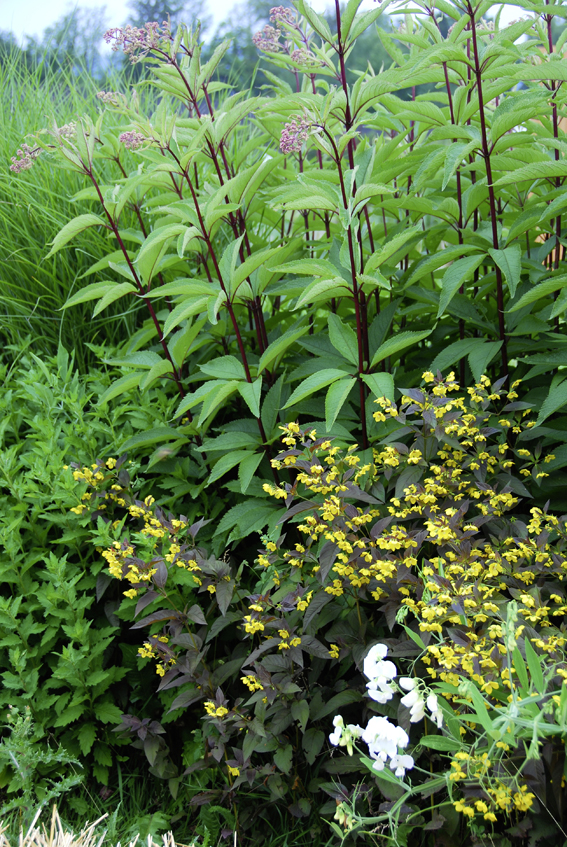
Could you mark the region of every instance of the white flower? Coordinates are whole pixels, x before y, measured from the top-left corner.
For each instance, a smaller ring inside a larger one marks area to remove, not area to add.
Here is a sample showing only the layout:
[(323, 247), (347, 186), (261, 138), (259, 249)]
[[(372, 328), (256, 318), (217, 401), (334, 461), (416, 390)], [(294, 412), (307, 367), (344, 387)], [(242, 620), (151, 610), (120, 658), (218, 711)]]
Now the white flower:
[(406, 770), (414, 768), (414, 760), (412, 756), (405, 754), (393, 756), (390, 763), (390, 767), (394, 772), (394, 776), (404, 778)]
[(414, 688), (401, 698), (401, 704), (410, 709), (410, 722), (417, 722), (423, 718), (425, 713), (425, 704), (422, 696), (417, 688)]
[(346, 747), (348, 755), (352, 755), (354, 741), (362, 736), (363, 732), (362, 728), (357, 725), (349, 724), (345, 726), (342, 716), (338, 715), (333, 720), (333, 724), (335, 729), (329, 736), (329, 741), (335, 746)]
[(410, 722), (414, 723), (418, 722), (424, 718), (425, 712), (425, 704), (422, 698), (419, 698), (415, 704), (411, 707), (410, 712)]
[(401, 677), (398, 681), (400, 686), (407, 691), (412, 691), (416, 687), (417, 683), (417, 679), (411, 678)]
[(385, 659), (389, 648), (383, 644), (377, 644), (371, 647), (363, 662), (363, 671), (365, 676), (370, 680), (374, 679), (380, 675), (379, 671), (376, 670), (377, 666), (381, 664), (381, 660)]
[(410, 709), (421, 699), (422, 699), (418, 690), (414, 688), (415, 689), (410, 690), (408, 694), (401, 698), (401, 704)]
[(333, 721), (333, 725), (335, 729), (329, 736), (329, 740), (334, 746), (338, 746), (341, 738), (342, 732), (344, 728), (344, 722), (342, 716), (339, 715), (334, 717)]
[(430, 693), (427, 698), (426, 703), (428, 710), (430, 711), (432, 720), (435, 722), (438, 728), (441, 728), (443, 721), (443, 713), (438, 704), (438, 698), (434, 693)]
[(429, 693), (427, 697), (426, 704), (429, 711), (433, 713), (439, 709), (437, 696), (433, 693)]
[(362, 734), (362, 738), (368, 745), (370, 754), (373, 758), (385, 762), (398, 754), (398, 747), (405, 748), (409, 742), (409, 738), (406, 732), (402, 728), (391, 723), (386, 717), (380, 716), (373, 716), (369, 721), (367, 726)]
[(377, 702), (384, 704), (392, 698), (395, 692), (393, 688), (387, 683), (375, 679), (370, 681), (367, 685), (368, 693), (371, 698)]

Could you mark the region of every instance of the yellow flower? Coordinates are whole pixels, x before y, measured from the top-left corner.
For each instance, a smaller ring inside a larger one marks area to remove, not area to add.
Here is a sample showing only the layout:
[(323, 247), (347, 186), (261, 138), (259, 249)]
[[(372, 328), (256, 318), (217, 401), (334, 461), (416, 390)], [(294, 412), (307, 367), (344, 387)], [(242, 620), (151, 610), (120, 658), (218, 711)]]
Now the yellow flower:
[(229, 711), (226, 707), (222, 706), (217, 707), (216, 702), (208, 700), (204, 704), (207, 715), (221, 718), (225, 716)]
[(228, 773), (232, 776), (237, 777), (240, 775), (240, 771), (238, 767), (232, 767), (228, 765), (227, 766)]
[(340, 658), (339, 657), (339, 649), (337, 645), (335, 644), (331, 644), (331, 649), (328, 651), (331, 658), (336, 659)]

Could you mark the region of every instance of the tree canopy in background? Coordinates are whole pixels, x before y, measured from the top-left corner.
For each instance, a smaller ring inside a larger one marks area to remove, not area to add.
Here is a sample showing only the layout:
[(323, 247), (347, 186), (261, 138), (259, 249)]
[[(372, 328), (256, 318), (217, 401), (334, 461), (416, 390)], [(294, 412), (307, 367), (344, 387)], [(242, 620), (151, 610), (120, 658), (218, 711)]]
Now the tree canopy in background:
[(156, 21), (160, 23), (165, 20), (170, 19), (173, 27), (182, 22), (192, 25), (195, 21), (200, 20), (203, 31), (210, 27), (211, 19), (208, 13), (206, 0), (130, 0), (128, 5), (131, 12), (127, 22), (136, 26), (141, 26), (148, 21)]
[[(254, 34), (269, 22), (270, 10), (276, 4), (275, 0), (242, 0), (236, 3), (227, 18), (214, 29), (207, 0), (129, 0), (130, 13), (125, 21), (117, 20), (103, 7), (77, 8), (67, 13), (45, 30), (41, 38), (29, 38), (20, 46), (12, 33), (0, 32), (0, 65), (7, 57), (19, 53), (26, 65), (46, 63), (68, 69), (84, 67), (104, 86), (105, 79), (120, 70), (126, 70), (128, 62), (121, 56), (104, 52), (102, 39), (105, 29), (126, 24), (141, 26), (148, 21), (163, 21), (170, 17), (173, 27), (182, 21), (194, 27), (198, 20), (205, 35), (204, 54), (207, 58), (221, 42), (228, 39), (232, 43), (224, 57), (218, 72), (221, 80), (246, 89), (252, 83), (257, 91), (268, 81), (260, 69), (266, 64), (253, 41)], [(363, 36), (359, 60), (352, 66), (357, 71), (365, 71), (369, 62), (376, 68), (389, 59), (373, 28)], [(144, 73), (143, 64), (131, 69), (132, 78), (136, 80)], [(292, 8), (291, 0), (282, 0), (281, 5)], [(334, 27), (334, 14), (328, 13), (329, 24)], [(279, 75), (277, 67), (270, 70)], [(384, 20), (380, 17), (380, 25), (385, 26)]]

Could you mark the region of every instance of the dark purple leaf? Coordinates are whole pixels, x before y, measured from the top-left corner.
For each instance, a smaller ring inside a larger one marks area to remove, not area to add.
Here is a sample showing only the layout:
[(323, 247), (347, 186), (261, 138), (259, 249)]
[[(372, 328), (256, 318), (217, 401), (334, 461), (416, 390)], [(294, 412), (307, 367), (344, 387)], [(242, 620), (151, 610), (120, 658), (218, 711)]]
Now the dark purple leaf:
[(150, 765), (153, 766), (155, 763), (157, 755), (161, 746), (159, 738), (152, 736), (147, 736), (144, 741), (144, 751), (148, 760)]
[(303, 631), (305, 632), (309, 626), (309, 625), (320, 611), (333, 599), (333, 595), (328, 594), (325, 592), (318, 592), (313, 598), (304, 614), (303, 621)]
[(234, 591), (235, 584), (232, 579), (229, 581), (220, 581), (216, 586), (216, 599), (223, 618), (226, 613), (230, 604)]
[(131, 627), (131, 629), (138, 629), (153, 623), (171, 620), (179, 620), (180, 616), (178, 612), (170, 610), (160, 610), (149, 615)]
[(96, 598), (98, 602), (101, 599), (113, 579), (108, 573), (104, 572), (100, 572), (97, 577), (96, 586)]
[(194, 703), (204, 698), (205, 694), (202, 689), (191, 689), (180, 694), (173, 701), (169, 710), (170, 712), (180, 708), (185, 708)]
[(135, 613), (135, 617), (149, 605), (160, 596), (152, 589), (149, 589), (138, 601), (136, 606)]
[(351, 497), (358, 500), (375, 505), (380, 503), (378, 500), (365, 492), (357, 486), (351, 483), (347, 483), (346, 486), (347, 490), (338, 492), (338, 496), (342, 498)]
[(168, 575), (168, 570), (163, 559), (159, 559), (156, 561), (151, 563), (152, 567), (156, 569), (156, 573), (153, 575), (152, 579), (155, 585), (159, 588), (164, 588), (166, 584)]
[(199, 605), (195, 604), (186, 612), (188, 618), (195, 623), (201, 625), (206, 625), (206, 620), (203, 612)]
[(389, 526), (393, 519), (393, 516), (388, 516), (377, 521), (372, 527), (370, 531), (371, 538), (375, 539)]
[(317, 639), (312, 636), (304, 635), (301, 639), (301, 648), (306, 652), (316, 657), (329, 659), (330, 658), (328, 649)]
[(324, 583), (332, 566), (335, 563), (339, 550), (338, 546), (332, 541), (327, 541), (323, 546), (319, 555), (319, 561), (320, 569), (317, 575), (321, 582)]
[(282, 523), (291, 517), (299, 513), (310, 510), (314, 510), (317, 505), (310, 501), (302, 501), (289, 508), (278, 522), (278, 524)]

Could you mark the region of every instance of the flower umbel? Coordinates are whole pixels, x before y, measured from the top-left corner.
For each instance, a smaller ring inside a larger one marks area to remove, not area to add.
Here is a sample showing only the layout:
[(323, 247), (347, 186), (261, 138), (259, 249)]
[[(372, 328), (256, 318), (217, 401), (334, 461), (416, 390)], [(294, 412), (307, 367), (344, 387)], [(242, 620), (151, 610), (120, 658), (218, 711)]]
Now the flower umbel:
[(24, 142), (21, 147), (17, 151), (17, 155), (11, 158), (12, 163), (10, 166), (10, 170), (17, 173), (31, 168), (36, 160), (42, 152), (42, 148), (38, 147), (33, 147)]
[(286, 123), (280, 139), (280, 151), (285, 154), (292, 152), (299, 152), (303, 144), (307, 139), (312, 126), (311, 122), (305, 118), (294, 118), (291, 122)]
[(119, 141), (125, 145), (127, 149), (134, 150), (138, 149), (147, 139), (143, 134), (135, 131), (129, 131), (122, 133), (119, 137)]
[(112, 44), (112, 50), (116, 52), (121, 49), (125, 55), (129, 55), (131, 62), (135, 63), (147, 56), (150, 50), (164, 46), (164, 42), (169, 42), (171, 35), (169, 22), (163, 21), (161, 26), (156, 22), (147, 22), (140, 28), (129, 25), (123, 28), (114, 28), (107, 31), (104, 36), (105, 43)]

